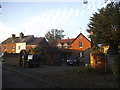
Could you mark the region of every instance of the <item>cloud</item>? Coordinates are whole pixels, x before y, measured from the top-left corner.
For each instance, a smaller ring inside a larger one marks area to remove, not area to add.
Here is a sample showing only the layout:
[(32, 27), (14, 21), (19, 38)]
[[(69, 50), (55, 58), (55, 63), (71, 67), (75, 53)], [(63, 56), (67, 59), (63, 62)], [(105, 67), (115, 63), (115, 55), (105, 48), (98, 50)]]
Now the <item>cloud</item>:
[[(28, 17), (24, 23), (20, 23), (20, 26), (19, 26), (21, 30), (16, 29), (12, 27), (10, 27), (6, 24), (3, 24), (1, 21), (0, 24), (1, 29), (0, 34), (0, 42), (4, 40), (9, 37), (11, 37), (11, 34), (18, 34), (18, 36), (22, 29), (25, 36), (26, 35), (32, 35), (40, 37), (40, 36), (44, 37), (47, 32), (52, 29), (63, 29), (65, 31), (66, 37), (75, 38), (82, 30), (82, 32), (86, 37), (88, 33), (86, 31), (87, 24), (89, 23), (89, 19), (96, 10), (97, 12), (97, 9), (102, 7), (106, 5), (106, 3), (100, 2), (101, 3), (94, 2), (90, 2), (86, 5), (85, 3), (85, 5), (80, 3), (76, 3), (72, 4), (69, 6), (63, 6), (59, 8), (49, 9), (46, 11), (42, 11), (34, 16), (30, 17)], [(81, 28), (83, 29), (80, 29)]]
[(66, 31), (75, 29), (73, 28), (77, 26), (74, 25), (77, 25), (76, 21), (75, 17), (76, 19), (76, 16), (80, 16), (78, 15), (79, 11), (78, 9), (70, 8), (64, 7), (66, 8), (61, 9), (49, 10), (51, 11), (44, 12), (38, 15), (36, 15), (32, 17), (28, 21), (24, 23), (22, 27), (25, 29), (27, 34), (33, 34), (39, 36), (45, 36), (45, 35), (49, 30), (57, 28), (58, 29), (64, 29)]
[(9, 37), (11, 37), (12, 34), (17, 34), (17, 33), (19, 30), (12, 28), (6, 25), (1, 22), (0, 23), (0, 43), (5, 40)]
[[(75, 5), (71, 5), (70, 7), (66, 6), (65, 6), (61, 8), (49, 9), (51, 10), (41, 12), (41, 13), (32, 17), (25, 22), (22, 26), (23, 29), (25, 29), (25, 33), (34, 35), (38, 36), (42, 36), (44, 37), (47, 32), (48, 31), (52, 29), (63, 29), (65, 31), (66, 37), (76, 37), (80, 32), (81, 31), (86, 34), (87, 34), (86, 30), (85, 30), (87, 26), (88, 22), (89, 24), (89, 19), (92, 15), (92, 14), (98, 10), (98, 8), (100, 8), (106, 5), (102, 2), (98, 3), (99, 2), (91, 2), (86, 5), (83, 5), (83, 3), (80, 7), (80, 3)], [(81, 27), (84, 30), (80, 30)]]

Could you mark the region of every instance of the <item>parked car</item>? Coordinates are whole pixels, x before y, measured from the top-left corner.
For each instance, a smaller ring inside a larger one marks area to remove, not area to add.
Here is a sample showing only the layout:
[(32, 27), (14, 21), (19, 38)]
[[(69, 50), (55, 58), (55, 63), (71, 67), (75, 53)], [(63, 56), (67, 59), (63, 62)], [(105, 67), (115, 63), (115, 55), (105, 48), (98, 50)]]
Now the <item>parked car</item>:
[(33, 54), (35, 55), (28, 55), (28, 67), (35, 66), (37, 66), (37, 68), (40, 64), (41, 60), (41, 56), (37, 54)]
[(79, 57), (77, 56), (70, 56), (67, 60), (67, 65), (79, 65), (80, 64)]

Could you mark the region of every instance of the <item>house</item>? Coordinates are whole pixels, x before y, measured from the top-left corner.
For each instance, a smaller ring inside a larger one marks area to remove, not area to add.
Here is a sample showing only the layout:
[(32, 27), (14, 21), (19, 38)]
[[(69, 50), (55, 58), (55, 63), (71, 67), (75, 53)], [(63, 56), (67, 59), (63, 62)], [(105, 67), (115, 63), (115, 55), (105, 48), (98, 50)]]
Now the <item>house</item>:
[(84, 51), (89, 48), (91, 48), (91, 43), (81, 32), (76, 38), (68, 39), (70, 38), (66, 39), (57, 39), (52, 42), (51, 46), (56, 47), (63, 49), (71, 49), (75, 50)]
[(25, 35), (21, 32), (19, 37), (16, 37), (15, 34), (12, 34), (12, 37), (11, 37), (7, 39), (1, 43), (2, 49), (2, 53), (6, 53), (4, 52), (11, 53), (18, 53), (22, 50), (25, 49), (23, 50), (28, 50), (37, 46), (48, 46), (48, 44), (45, 38), (43, 37), (41, 37), (37, 38), (39, 37), (34, 37), (34, 35), (23, 36)]
[(75, 38), (73, 38), (69, 39), (71, 38), (65, 39), (57, 39), (53, 41), (51, 45), (52, 47), (56, 47), (60, 49), (62, 53), (62, 57), (65, 61), (70, 55), (77, 55), (82, 59), (80, 60), (84, 60), (83, 58), (84, 56), (84, 53), (89, 56), (85, 56), (87, 59), (86, 60), (88, 60), (84, 62), (90, 63), (88, 61), (90, 57), (89, 58), (90, 50), (87, 50), (91, 48), (91, 42), (81, 33)]

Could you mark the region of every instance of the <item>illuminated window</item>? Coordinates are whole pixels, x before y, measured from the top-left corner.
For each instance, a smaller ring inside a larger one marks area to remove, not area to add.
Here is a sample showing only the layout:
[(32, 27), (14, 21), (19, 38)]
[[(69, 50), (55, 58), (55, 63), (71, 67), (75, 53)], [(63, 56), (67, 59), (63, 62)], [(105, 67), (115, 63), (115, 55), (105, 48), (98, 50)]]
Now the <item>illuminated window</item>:
[(79, 42), (79, 47), (82, 48), (83, 47), (83, 43), (81, 42)]

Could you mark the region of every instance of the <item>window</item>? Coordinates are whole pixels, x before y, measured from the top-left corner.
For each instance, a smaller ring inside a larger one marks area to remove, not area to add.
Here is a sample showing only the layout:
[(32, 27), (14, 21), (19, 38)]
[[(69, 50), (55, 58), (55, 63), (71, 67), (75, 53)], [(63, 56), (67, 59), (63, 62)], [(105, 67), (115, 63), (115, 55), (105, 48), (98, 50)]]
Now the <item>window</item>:
[(68, 44), (66, 43), (65, 42), (63, 46), (65, 46), (63, 47), (67, 49), (68, 48)]
[(67, 49), (68, 47), (69, 46), (65, 46), (63, 47)]
[(4, 50), (6, 50), (6, 46), (4, 46)]
[(20, 50), (20, 46), (18, 46), (18, 50)]
[(60, 46), (58, 46), (58, 48), (63, 48)]
[(7, 46), (4, 46), (4, 51), (7, 51)]
[(14, 51), (15, 47), (16, 46), (12, 46), (12, 50)]
[(79, 47), (82, 48), (84, 46), (82, 44), (84, 43), (80, 42), (79, 43)]
[(62, 48), (62, 44), (60, 42), (57, 46), (58, 48)]
[(13, 49), (16, 47), (12, 46), (12, 50)]
[(79, 57), (83, 58), (84, 56), (84, 52), (80, 52), (79, 55)]

